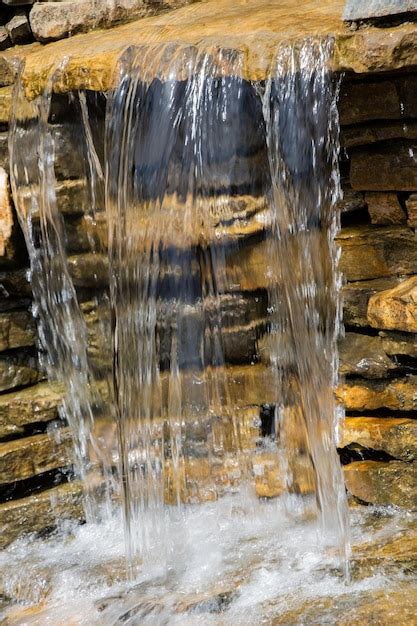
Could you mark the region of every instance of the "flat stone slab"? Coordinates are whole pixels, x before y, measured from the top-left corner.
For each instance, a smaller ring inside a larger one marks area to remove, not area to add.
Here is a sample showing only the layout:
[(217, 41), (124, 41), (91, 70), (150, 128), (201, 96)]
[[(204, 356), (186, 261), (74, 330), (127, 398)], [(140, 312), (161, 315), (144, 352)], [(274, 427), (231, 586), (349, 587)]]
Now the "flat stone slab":
[(347, 0), (344, 16), (345, 21), (353, 21), (365, 19), (399, 15), (400, 14), (412, 12), (417, 12), (417, 0)]
[[(117, 65), (121, 55), (131, 46), (140, 47), (144, 54), (148, 50), (155, 61), (148, 74), (163, 76), (160, 55), (155, 55), (155, 45), (172, 44), (210, 53), (225, 73), (232, 71), (235, 65), (224, 51), (235, 51), (241, 53), (241, 73), (244, 78), (261, 81), (275, 68), (277, 47), (284, 42), (298, 41), (310, 37), (335, 37), (334, 69), (361, 73), (403, 69), (417, 65), (417, 26), (411, 22), (388, 30), (371, 27), (354, 32), (343, 22), (344, 0), (306, 0), (301, 3), (294, 0), (216, 0), (207, 0), (154, 17), (145, 18), (107, 30), (98, 30), (52, 43), (46, 47), (36, 44), (6, 51), (0, 55), (0, 85), (12, 84), (16, 71), (17, 61), (22, 58), (27, 61), (23, 79), (28, 97), (33, 97), (41, 93), (51, 73), (64, 59), (68, 59), (53, 87), (57, 93), (74, 89), (91, 89), (97, 91), (105, 91), (112, 87), (117, 79)], [(167, 72), (170, 68), (172, 54), (168, 55)]]

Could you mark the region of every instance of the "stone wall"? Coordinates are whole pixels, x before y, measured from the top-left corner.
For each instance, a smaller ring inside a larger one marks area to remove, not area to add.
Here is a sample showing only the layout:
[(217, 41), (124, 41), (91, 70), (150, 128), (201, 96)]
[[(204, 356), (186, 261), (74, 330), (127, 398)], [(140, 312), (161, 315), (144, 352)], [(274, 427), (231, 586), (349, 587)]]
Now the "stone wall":
[(341, 266), (346, 278), (344, 316), (346, 337), (341, 346), (341, 373), (345, 375), (345, 382), (340, 388), (338, 394), (345, 404), (347, 413), (342, 439), (342, 460), (350, 463), (345, 466), (347, 489), (362, 501), (416, 508), (417, 466), (416, 462), (417, 424), (415, 420), (417, 407), (417, 248), (415, 207), (417, 182), (417, 74), (393, 74), (346, 77), (342, 86), (340, 105), (343, 150), (341, 167), (344, 178), (345, 196), (342, 219), (344, 225), (339, 238), (343, 250)]
[[(417, 72), (344, 77), (339, 108), (342, 128), (341, 172), (345, 195), (342, 204), (342, 230), (338, 238), (342, 250), (341, 265), (345, 278), (344, 295), (345, 338), (340, 345), (342, 383), (336, 391), (348, 414), (341, 433), (340, 453), (349, 492), (361, 502), (416, 508), (417, 392), (417, 239)], [(66, 425), (59, 420), (60, 388), (46, 381), (37, 361), (35, 325), (31, 313), (31, 291), (27, 279), (28, 259), (10, 195), (7, 131), (12, 87), (0, 86), (0, 498), (0, 523), (6, 529), (2, 541), (7, 543), (23, 531), (51, 528), (61, 516), (82, 517), (79, 483), (67, 481), (71, 474), (70, 437)], [(249, 418), (257, 417), (273, 399), (263, 359), (266, 306), (265, 259), (264, 239), (251, 228), (250, 224), (232, 234), (240, 238), (239, 253), (228, 259), (229, 282), (224, 284), (223, 309), (229, 311), (225, 323), (227, 327), (226, 356), (231, 380), (237, 381), (236, 397), (241, 408), (251, 407)], [(102, 363), (96, 341), (97, 312), (94, 298), (98, 289), (107, 289), (106, 257), (93, 252), (84, 213), (87, 200), (74, 138), (78, 133), (62, 99), (54, 130), (57, 141), (56, 167), (58, 203), (65, 222), (70, 270), (79, 294), (90, 335), (92, 356), (97, 359), (97, 368), (108, 369), (110, 363)], [(259, 495), (270, 496), (280, 491), (273, 470), (256, 482)], [(233, 209), (243, 216), (264, 210), (261, 202), (241, 196)]]

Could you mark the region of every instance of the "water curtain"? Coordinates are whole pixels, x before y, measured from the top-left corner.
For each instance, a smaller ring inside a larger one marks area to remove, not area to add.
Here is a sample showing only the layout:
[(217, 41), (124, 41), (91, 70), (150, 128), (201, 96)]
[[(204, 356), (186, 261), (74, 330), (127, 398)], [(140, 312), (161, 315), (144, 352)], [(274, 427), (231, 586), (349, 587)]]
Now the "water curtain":
[[(274, 458), (286, 493), (314, 493), (313, 498), (298, 497), (303, 509), (313, 507), (322, 523), (322, 535), (344, 560), (348, 552), (346, 499), (335, 443), (338, 413), (332, 392), (337, 379), (337, 338), (340, 333), (340, 280), (335, 235), (339, 227), (336, 202), (339, 197), (337, 83), (329, 69), (333, 42), (310, 39), (295, 45), (280, 45), (266, 81), (246, 81), (244, 53), (227, 49), (203, 49), (175, 44), (130, 48), (120, 59), (114, 90), (107, 97), (85, 92), (54, 96), (54, 82), (66, 63), (53, 70), (43, 96), (28, 103), (22, 81), (18, 81), (10, 137), (13, 194), (30, 255), (32, 285), (47, 373), (65, 387), (63, 416), (71, 426), (75, 444), (77, 473), (89, 485), (87, 501), (92, 518), (114, 499), (122, 498), (128, 561), (132, 567), (143, 560), (159, 558), (169, 563), (171, 524), (181, 525), (182, 508), (189, 503), (214, 500), (231, 491), (250, 495), (260, 458)], [(59, 131), (60, 97), (72, 106), (82, 154), (79, 179), (85, 183), (86, 207), (84, 214), (91, 254), (103, 265), (103, 275), (92, 275), (87, 292), (77, 285), (76, 259), (68, 256), (59, 201), (59, 179), (65, 175), (54, 168), (55, 140)], [(112, 367), (95, 367), (84, 314), (93, 299), (98, 310), (99, 348), (112, 362)], [(252, 355), (240, 354), (231, 328), (254, 324), (245, 304), (250, 301), (262, 323), (255, 327), (257, 349)], [(236, 369), (234, 361), (247, 363)]]

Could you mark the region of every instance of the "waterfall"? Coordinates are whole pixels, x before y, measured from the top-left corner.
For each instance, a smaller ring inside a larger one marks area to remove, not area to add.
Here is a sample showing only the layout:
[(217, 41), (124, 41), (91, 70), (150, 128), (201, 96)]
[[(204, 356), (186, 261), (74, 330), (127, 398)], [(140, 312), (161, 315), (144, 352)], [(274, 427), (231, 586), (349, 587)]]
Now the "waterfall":
[[(341, 331), (339, 257), (334, 239), (338, 229), (337, 200), (339, 196), (337, 98), (338, 84), (330, 69), (333, 42), (312, 39), (278, 47), (267, 80), (247, 81), (244, 52), (170, 44), (128, 49), (120, 60), (114, 89), (105, 99), (88, 92), (63, 95), (82, 124), (78, 142), (84, 156), (80, 165), (88, 199), (87, 222), (91, 254), (108, 261), (108, 291), (94, 275), (90, 287), (101, 312), (100, 345), (113, 361), (112, 369), (98, 375), (89, 355), (88, 332), (82, 312), (85, 297), (74, 282), (66, 249), (64, 222), (57, 203), (54, 152), (56, 145), (54, 81), (65, 72), (65, 62), (51, 72), (44, 94), (28, 103), (22, 78), (17, 84), (10, 138), (13, 195), (29, 252), (31, 278), (47, 374), (65, 387), (63, 414), (74, 434), (77, 473), (87, 484), (89, 516), (96, 519), (103, 505), (120, 496), (123, 502), (127, 558), (132, 571), (143, 561), (170, 564), (170, 528), (180, 526), (189, 503), (221, 499), (225, 493), (239, 493), (249, 501), (260, 457), (276, 463), (290, 515), (313, 512), (321, 522), (321, 535), (345, 563), (349, 547), (346, 497), (336, 447), (337, 422), (340, 415), (332, 393), (337, 379), (337, 338)], [(236, 376), (230, 329), (234, 323), (250, 325), (240, 305), (247, 298), (263, 313), (256, 331), (257, 351)], [(300, 494), (300, 468), (313, 498)], [(97, 434), (103, 424), (113, 434), (110, 443)], [(254, 415), (263, 403), (263, 421)], [(101, 236), (106, 219), (109, 236)]]

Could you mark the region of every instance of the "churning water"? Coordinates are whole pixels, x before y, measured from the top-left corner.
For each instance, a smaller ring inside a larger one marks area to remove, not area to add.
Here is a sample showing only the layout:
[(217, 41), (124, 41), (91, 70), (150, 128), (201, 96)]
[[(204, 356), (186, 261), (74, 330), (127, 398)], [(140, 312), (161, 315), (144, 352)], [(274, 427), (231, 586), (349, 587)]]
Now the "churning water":
[[(236, 51), (169, 45), (129, 49), (121, 58), (113, 92), (102, 96), (86, 92), (54, 96), (54, 82), (65, 69), (65, 61), (52, 71), (44, 95), (28, 103), (22, 82), (18, 81), (10, 138), (13, 195), (30, 254), (30, 273), (47, 375), (63, 384), (66, 391), (62, 414), (73, 430), (76, 472), (86, 485), (87, 528), (80, 529), (75, 544), (50, 543), (37, 554), (41, 560), (74, 564), (69, 587), (77, 595), (74, 577), (83, 579), (83, 553), (104, 551), (109, 570), (120, 581), (120, 559), (126, 555), (134, 604), (120, 617), (120, 602), (132, 603), (128, 592), (110, 608), (104, 607), (97, 623), (167, 623), (175, 618), (178, 594), (222, 588), (211, 601), (234, 606), (236, 588), (240, 599), (225, 624), (240, 621), (269, 587), (299, 585), (303, 571), (312, 585), (320, 563), (345, 568), (349, 553), (348, 515), (342, 475), (336, 449), (338, 412), (333, 395), (338, 366), (336, 344), (340, 329), (338, 254), (334, 239), (338, 229), (336, 202), (339, 198), (337, 84), (329, 69), (333, 42), (310, 39), (295, 45), (280, 46), (266, 81), (246, 81), (244, 55)], [(84, 223), (94, 270), (83, 291), (74, 278), (74, 259), (67, 256), (67, 237), (59, 204), (59, 180), (65, 177), (54, 159), (59, 140), (61, 106), (78, 120), (79, 176), (85, 183)], [(94, 355), (84, 314), (90, 305), (99, 311)], [(64, 598), (55, 574), (54, 602)], [(261, 495), (281, 496), (277, 501), (263, 502), (255, 494)], [(248, 334), (254, 338), (251, 350), (245, 344)]]

